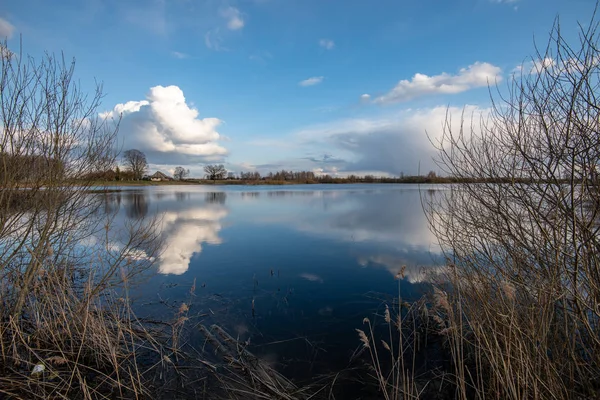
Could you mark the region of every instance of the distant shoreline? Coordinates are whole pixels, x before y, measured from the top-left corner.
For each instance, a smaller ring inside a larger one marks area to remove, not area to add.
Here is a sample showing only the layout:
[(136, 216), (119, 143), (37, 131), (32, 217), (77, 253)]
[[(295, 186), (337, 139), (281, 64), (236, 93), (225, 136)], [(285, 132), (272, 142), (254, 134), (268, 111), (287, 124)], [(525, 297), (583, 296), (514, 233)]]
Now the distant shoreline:
[[(413, 179), (416, 177), (404, 178), (388, 178), (376, 179), (372, 181), (352, 181), (341, 178), (334, 178), (334, 180), (320, 181), (296, 181), (260, 180), (215, 180), (217, 181), (190, 179), (186, 180), (152, 181), (143, 180), (137, 181), (89, 181), (83, 182), (71, 181), (68, 185), (77, 186), (84, 185), (88, 191), (104, 191), (106, 187), (135, 187), (158, 186), (279, 186), (302, 185), (337, 185), (362, 184), (366, 185), (375, 184), (392, 184), (405, 185), (426, 184), (430, 185), (449, 184), (461, 184), (486, 183), (509, 184), (538, 184), (542, 183), (551, 184), (560, 184), (565, 182), (560, 181), (548, 182), (544, 182), (531, 180), (503, 178), (483, 180), (479, 179), (470, 179), (437, 178), (417, 177), (421, 179)], [(17, 189), (27, 189), (28, 185), (21, 185)], [(10, 188), (0, 188), (1, 190)]]
[(175, 186), (179, 185), (202, 186), (216, 186), (220, 185), (225, 186), (278, 186), (301, 185), (318, 185), (331, 184), (336, 185), (359, 184), (420, 184), (444, 184), (453, 183), (448, 181), (438, 182), (382, 182), (378, 181), (372, 182), (351, 182), (347, 181), (339, 182), (307, 182), (285, 181), (254, 181), (228, 180), (206, 181), (201, 181), (109, 181), (95, 182), (90, 185), (99, 187), (108, 186)]
[[(103, 187), (106, 186), (163, 186), (186, 185), (195, 185), (214, 186), (218, 185), (229, 186), (277, 186), (300, 185), (316, 185), (331, 184), (335, 185), (356, 184), (445, 184), (472, 183), (527, 184), (544, 183), (540, 181), (506, 178), (486, 179), (455, 178), (427, 177), (409, 177), (405, 178), (382, 178), (370, 180), (348, 180), (344, 178), (333, 178), (329, 180), (299, 181), (287, 180), (289, 181), (263, 179), (265, 180), (214, 180), (216, 181), (195, 179), (163, 181), (98, 181), (92, 182), (89, 186)], [(559, 181), (545, 183), (563, 183)]]

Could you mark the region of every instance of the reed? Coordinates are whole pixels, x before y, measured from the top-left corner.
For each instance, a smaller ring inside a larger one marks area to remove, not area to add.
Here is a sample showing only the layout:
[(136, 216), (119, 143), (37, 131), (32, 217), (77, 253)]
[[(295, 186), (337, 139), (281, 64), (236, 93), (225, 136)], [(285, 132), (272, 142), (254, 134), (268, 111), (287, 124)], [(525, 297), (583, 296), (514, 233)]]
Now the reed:
[[(420, 398), (429, 382), (417, 379), (417, 360), (418, 354), (422, 349), (422, 343), (427, 341), (428, 331), (421, 329), (429, 325), (429, 316), (424, 298), (411, 304), (402, 300), (401, 282), (404, 277), (404, 266), (395, 277), (398, 281), (398, 296), (391, 309), (389, 304), (384, 304), (383, 316), (376, 315), (373, 322), (368, 318), (363, 318), (363, 325), (366, 325), (366, 329), (356, 329), (363, 351), (368, 353), (368, 361), (371, 372), (371, 377), (376, 380), (381, 397), (387, 400), (412, 399)], [(383, 323), (375, 323), (377, 319), (383, 317)], [(386, 339), (380, 339), (382, 334)]]

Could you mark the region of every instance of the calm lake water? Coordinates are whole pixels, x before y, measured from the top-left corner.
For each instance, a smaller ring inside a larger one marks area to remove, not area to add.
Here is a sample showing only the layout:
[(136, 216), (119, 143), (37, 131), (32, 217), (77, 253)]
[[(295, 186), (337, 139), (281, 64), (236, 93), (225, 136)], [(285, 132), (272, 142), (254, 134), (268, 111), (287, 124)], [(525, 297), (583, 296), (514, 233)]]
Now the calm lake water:
[[(436, 186), (356, 184), (352, 185), (247, 186), (167, 186), (120, 188), (121, 192), (110, 194), (110, 203), (118, 208), (119, 222), (160, 214), (162, 219), (164, 248), (153, 271), (132, 291), (138, 316), (173, 319), (181, 303), (191, 304), (192, 324), (220, 324), (234, 336), (250, 341), (250, 351), (270, 361), (288, 376), (302, 378), (314, 373), (344, 367), (359, 344), (355, 329), (361, 327), (363, 318), (382, 312), (384, 301), (398, 295), (399, 284), (403, 297), (420, 297), (427, 289), (423, 271), (440, 268), (440, 252), (427, 226), (421, 203), (421, 196), (436, 196)], [(189, 340), (201, 346), (203, 337), (192, 328)], [(407, 265), (406, 278), (399, 282), (393, 278), (403, 265)], [(189, 293), (195, 280), (195, 296)]]

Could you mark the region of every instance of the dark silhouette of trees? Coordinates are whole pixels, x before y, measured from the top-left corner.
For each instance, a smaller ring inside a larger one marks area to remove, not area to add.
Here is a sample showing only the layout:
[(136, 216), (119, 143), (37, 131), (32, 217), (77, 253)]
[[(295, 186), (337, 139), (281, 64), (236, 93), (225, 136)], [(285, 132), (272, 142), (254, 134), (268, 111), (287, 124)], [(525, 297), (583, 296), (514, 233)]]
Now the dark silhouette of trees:
[[(235, 177), (234, 173), (229, 173), (227, 180), (239, 180), (248, 182), (270, 184), (299, 183), (307, 184), (318, 183), (334, 183), (338, 184), (345, 183), (451, 183), (457, 180), (453, 177), (445, 177), (439, 176), (433, 171), (426, 175), (404, 175), (397, 177), (383, 177), (371, 175), (360, 176), (352, 174), (345, 176), (334, 176), (327, 174), (317, 174), (312, 171), (292, 171), (282, 170), (274, 173), (270, 172), (262, 176), (258, 171), (246, 172), (240, 172), (239, 177)], [(501, 179), (494, 179), (495, 182), (506, 181), (510, 181), (510, 177)]]
[(134, 180), (141, 180), (148, 169), (148, 163), (146, 157), (144, 153), (136, 149), (131, 149), (123, 152), (123, 161), (128, 171), (132, 173)]
[(217, 180), (222, 179), (226, 176), (227, 172), (225, 168), (222, 164), (218, 164), (220, 165), (206, 165), (204, 168), (205, 173), (207, 178), (214, 181)]
[(175, 168), (173, 176), (175, 180), (180, 180), (184, 179), (189, 176), (190, 171), (180, 166), (179, 166)]
[(0, 179), (10, 179), (16, 182), (26, 183), (47, 180), (61, 179), (65, 172), (64, 162), (60, 159), (47, 154), (13, 154), (9, 151), (0, 153)]
[(259, 172), (253, 171), (255, 172), (241, 172), (240, 175), (240, 179), (245, 180), (252, 181), (256, 181), (261, 179), (261, 176)]

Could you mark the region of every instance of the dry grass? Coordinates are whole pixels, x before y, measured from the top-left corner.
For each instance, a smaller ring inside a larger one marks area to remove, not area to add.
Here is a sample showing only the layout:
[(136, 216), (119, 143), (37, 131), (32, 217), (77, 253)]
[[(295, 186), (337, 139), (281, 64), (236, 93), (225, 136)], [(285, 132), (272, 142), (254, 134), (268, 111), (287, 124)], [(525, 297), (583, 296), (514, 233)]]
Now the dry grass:
[(595, 349), (597, 338), (586, 336), (584, 321), (578, 320), (567, 310), (557, 291), (544, 290), (520, 287), (501, 278), (475, 276), (472, 270), (454, 267), (446, 278), (453, 288), (438, 305), (438, 317), (451, 352), (452, 363), (451, 378), (456, 388), (456, 398), (556, 399), (579, 398), (597, 398), (600, 394), (600, 379), (598, 354)]
[[(159, 366), (141, 369), (140, 357), (162, 354), (164, 346), (160, 342), (160, 335), (147, 329), (133, 314), (127, 298), (101, 297), (94, 295), (91, 284), (78, 289), (71, 280), (46, 275), (36, 283), (35, 289), (20, 318), (3, 312), (0, 323), (1, 341), (0, 393), (9, 397), (29, 399), (67, 398), (71, 399), (134, 398), (146, 398), (150, 396), (151, 386), (149, 382), (150, 373)], [(33, 370), (44, 370), (35, 374)]]
[[(0, 325), (0, 397), (23, 399), (134, 399), (161, 398), (212, 399), (276, 399), (293, 400), (324, 399), (331, 384), (331, 379), (321, 378), (314, 385), (299, 387), (246, 349), (247, 343), (237, 341), (217, 325), (206, 327), (197, 321), (198, 313), (194, 314), (195, 283), (190, 289), (188, 299), (174, 308), (172, 320), (151, 322), (138, 319), (132, 311), (131, 302), (127, 295), (127, 281), (119, 292), (105, 290), (98, 293), (92, 284), (80, 284), (74, 279), (45, 274), (36, 283), (19, 319), (8, 313), (3, 313)], [(203, 347), (193, 346), (190, 337), (199, 330), (206, 340)]]
[(600, 25), (597, 18), (598, 2), (589, 20), (581, 24), (577, 37), (564, 36), (557, 18), (551, 30), (547, 46), (534, 54), (531, 60), (553, 60), (534, 73), (517, 74), (508, 81), (506, 89), (492, 94), (492, 107), (487, 115), (469, 117), (462, 115), (457, 122), (448, 114), (440, 140), (436, 144), (440, 169), (457, 178), (491, 179), (505, 177), (511, 179), (502, 184), (461, 182), (449, 188), (445, 195), (429, 201), (427, 207), (430, 225), (450, 261), (444, 284), (450, 283), (451, 289), (440, 303), (447, 310), (440, 315), (446, 325), (453, 361), (452, 370), (457, 398), (548, 399), (583, 399), (600, 397), (600, 231), (600, 173), (600, 111), (598, 104), (600, 65)]

